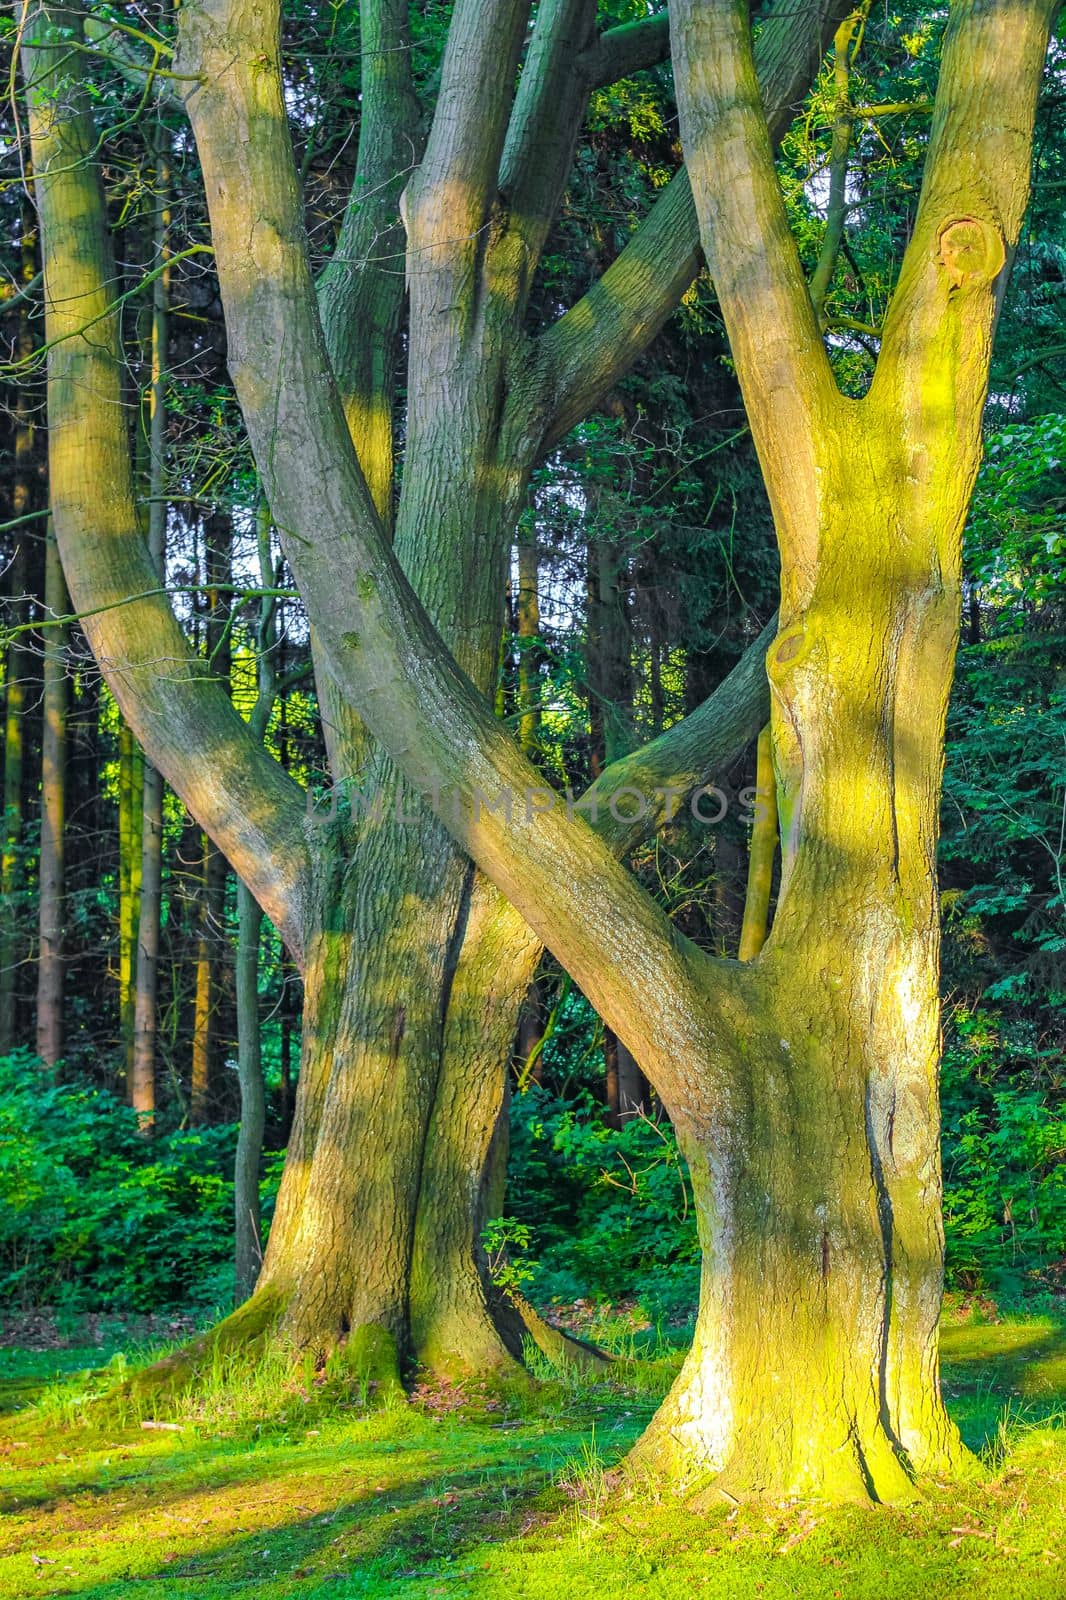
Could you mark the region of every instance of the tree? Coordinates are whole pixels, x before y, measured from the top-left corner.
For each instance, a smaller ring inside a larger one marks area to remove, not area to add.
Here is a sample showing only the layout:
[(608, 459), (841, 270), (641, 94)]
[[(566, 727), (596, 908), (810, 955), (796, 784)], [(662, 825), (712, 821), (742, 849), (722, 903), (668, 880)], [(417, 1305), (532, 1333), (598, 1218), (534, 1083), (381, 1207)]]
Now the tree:
[[(122, 430), (69, 404), (68, 381), (113, 395), (118, 353), (107, 295), (109, 248), (97, 174), (86, 160), (94, 135), (69, 60), (23, 53), (55, 76), (51, 97), (32, 93), (36, 141), (81, 162), (76, 176), (43, 180), (37, 198), (51, 214), (51, 272), (73, 286), (52, 309), (52, 497), (72, 535), (66, 549), (100, 661), (152, 759), (224, 850), (303, 964), (306, 996), (300, 1100), (262, 1281), (265, 1309), (282, 1304), (285, 1334), (321, 1348), (363, 1327), (435, 1364), (510, 1365), (521, 1331), (510, 1330), (510, 1355), (488, 1313), (486, 1280), (477, 1257), (483, 1168), (500, 1106), (516, 1018), (540, 948), (488, 883), (471, 893), (467, 860), (428, 813), (417, 829), (402, 819), (417, 802), (383, 752), (373, 752), (322, 648), (316, 648), (316, 672), (335, 781), (365, 771), (378, 802), (376, 815), (337, 819), (308, 838), (300, 793), (257, 747), (193, 663), (133, 533), (133, 491)], [(591, 295), (531, 346), (521, 324), (532, 265), (545, 238), (589, 85), (663, 54), (663, 23), (595, 40), (591, 5), (544, 7), (517, 102), (501, 82), (481, 108), (491, 145), (508, 139), (513, 228), (492, 221), (493, 248), (484, 258), (454, 217), (432, 216), (435, 187), (464, 170), (478, 141), (473, 122), (454, 143), (453, 114), (505, 32), (517, 51), (522, 7), (503, 8), (493, 21), (466, 4), (455, 11), (428, 159), (421, 171), (427, 239), (408, 210), (412, 280), (406, 445), (394, 547), (483, 687), (496, 669), (505, 560), (531, 463), (646, 345), (691, 278), (697, 263), (694, 212), (680, 177)], [(403, 6), (367, 4), (363, 18), (365, 72), (357, 188), (318, 298), (346, 417), (380, 516), (393, 512), (390, 384), (398, 355), (402, 282), (373, 241), (395, 237), (398, 190), (411, 161), (409, 76)], [(809, 19), (786, 10), (764, 39), (765, 78), (780, 128), (818, 59), (830, 24), (817, 8)], [(723, 736), (729, 753), (759, 725), (766, 689), (751, 671)], [(474, 339), (459, 289), (473, 271), (485, 286)], [(470, 207), (500, 212), (486, 154)], [(110, 504), (89, 503), (82, 480), (85, 459), (96, 459)], [(110, 333), (89, 352), (68, 336), (90, 321)], [(71, 208), (93, 221), (82, 237), (70, 238)], [(698, 728), (677, 746), (690, 760)], [(533, 365), (515, 365), (514, 350), (528, 349)]]
[[(617, 70), (616, 41), (594, 40), (592, 8), (565, 0), (540, 6), (513, 102), (508, 61), (518, 65), (528, 8), (514, 0), (455, 4), (425, 156), (404, 193), (410, 321), (403, 485), (393, 522), (379, 484), (382, 391), (349, 387), (312, 279), (282, 90), (276, 8), (214, 0), (182, 7), (176, 72), (198, 142), (236, 390), (271, 510), (314, 625), (321, 698), (334, 700), (336, 761), (361, 752), (384, 806), (309, 839), (296, 792), (212, 686), (197, 676), (136, 539), (126, 443), (107, 430), (119, 362), (89, 111), (45, 12), (27, 11), (24, 40), (49, 310), (51, 475), (54, 517), (75, 602), (125, 713), (156, 761), (304, 961), (307, 998), (300, 1108), (256, 1306), (312, 1347), (338, 1340), (384, 1375), (410, 1328), (416, 1354), (490, 1346), (493, 1327), (454, 1258), (470, 1227), (469, 1177), (483, 1166), (493, 1013), (523, 957), (497, 890), (550, 947), (640, 1063), (669, 1111), (693, 1176), (705, 1263), (700, 1323), (686, 1367), (637, 1452), (687, 1485), (725, 1491), (902, 1497), (918, 1473), (959, 1471), (965, 1455), (939, 1398), (936, 1351), (941, 1272), (936, 1094), (936, 817), (944, 712), (957, 629), (960, 531), (978, 458), (997, 279), (1024, 212), (1033, 113), (1052, 7), (959, 0), (951, 15), (923, 192), (870, 395), (855, 403), (837, 392), (785, 218), (753, 61), (747, 5), (675, 3), (671, 17), (676, 83), (696, 207), (774, 509), (782, 562), (782, 622), (767, 659), (784, 871), (772, 936), (750, 964), (712, 959), (682, 938), (616, 859), (617, 819), (593, 827), (535, 795), (538, 779), (486, 702), (497, 649), (503, 554), (531, 465), (650, 338), (693, 272), (687, 188), (679, 179), (589, 297), (532, 342), (520, 319), (593, 71)], [(685, 722), (600, 777), (599, 798), (626, 782), (674, 797), (704, 779)], [(389, 318), (354, 317), (374, 278), (358, 276), (344, 310), (386, 372), (396, 347)], [(407, 58), (386, 49), (364, 81), (364, 140), (374, 125), (373, 79)], [(789, 45), (795, 83), (795, 14), (760, 39)], [(418, 795), (433, 808), (413, 830), (398, 820)], [(746, 732), (766, 720), (756, 672)], [(817, 17), (817, 54), (836, 18)]]

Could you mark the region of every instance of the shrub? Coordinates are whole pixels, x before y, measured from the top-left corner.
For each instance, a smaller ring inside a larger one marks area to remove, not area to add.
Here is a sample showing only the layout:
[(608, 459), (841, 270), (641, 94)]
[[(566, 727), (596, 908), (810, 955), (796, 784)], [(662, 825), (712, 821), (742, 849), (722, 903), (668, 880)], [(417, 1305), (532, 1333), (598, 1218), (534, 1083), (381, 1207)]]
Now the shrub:
[[(52, 1305), (69, 1311), (207, 1309), (229, 1304), (232, 1292), (232, 1170), (237, 1130), (233, 1125), (174, 1130), (148, 1140), (138, 1133), (135, 1113), (109, 1093), (73, 1084), (54, 1084), (30, 1055), (20, 1053), (0, 1060), (0, 1296), (7, 1305)], [(276, 1188), (278, 1160), (272, 1157), (265, 1192), (269, 1202)]]

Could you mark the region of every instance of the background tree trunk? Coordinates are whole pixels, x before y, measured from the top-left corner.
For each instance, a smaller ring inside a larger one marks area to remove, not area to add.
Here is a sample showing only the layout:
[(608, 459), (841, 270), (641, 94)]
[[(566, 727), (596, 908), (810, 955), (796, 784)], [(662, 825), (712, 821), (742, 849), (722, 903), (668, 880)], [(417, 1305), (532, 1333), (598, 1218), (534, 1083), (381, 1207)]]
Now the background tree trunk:
[[(66, 802), (66, 753), (69, 682), (67, 671), (68, 624), (45, 628), (39, 886), (39, 952), (37, 998), (37, 1053), (48, 1068), (55, 1068), (64, 1053), (64, 933), (65, 911), (64, 837)], [(45, 622), (66, 617), (70, 607), (57, 543), (50, 526), (46, 551)]]
[[(20, 892), (24, 876), (22, 862), (24, 807), (24, 718), (26, 710), (26, 682), (31, 660), (27, 634), (17, 634), (6, 645), (4, 665), (5, 700), (3, 790), (3, 837), (0, 849), (0, 1054), (9, 1053), (17, 1041), (18, 972), (25, 939), (21, 923)], [(41, 502), (36, 482), (36, 438), (32, 388), (25, 382), (16, 391), (14, 414), (14, 457), (10, 504), (12, 520), (29, 517)], [(27, 553), (29, 543), (39, 535), (40, 524), (29, 522), (15, 531), (16, 545), (7, 575), (12, 628), (24, 628), (29, 619), (31, 566)], [(23, 215), (21, 278), (23, 288), (32, 283), (36, 272), (36, 225), (28, 204)], [(19, 361), (29, 361), (34, 344), (29, 301), (20, 304), (15, 353)]]
[[(133, 1052), (130, 1075), (130, 1101), (146, 1133), (154, 1125), (157, 1028), (158, 969), (162, 912), (162, 872), (164, 779), (159, 769), (146, 760), (143, 781), (140, 898), (135, 985)], [(149, 559), (163, 582), (165, 577), (167, 511), (164, 476), (166, 444), (166, 390), (168, 355), (168, 271), (163, 269), (153, 282), (150, 342), (150, 379), (148, 397), (148, 491), (147, 536)], [(149, 147), (155, 158), (155, 215), (153, 229), (153, 265), (164, 269), (168, 254), (169, 204), (169, 156), (165, 153), (165, 131), (155, 128)]]

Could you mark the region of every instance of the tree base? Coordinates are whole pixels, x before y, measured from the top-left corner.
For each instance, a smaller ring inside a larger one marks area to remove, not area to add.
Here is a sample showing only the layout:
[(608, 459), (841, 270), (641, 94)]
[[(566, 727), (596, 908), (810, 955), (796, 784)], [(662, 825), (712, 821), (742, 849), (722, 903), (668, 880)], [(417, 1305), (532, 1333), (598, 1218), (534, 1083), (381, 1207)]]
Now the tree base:
[(705, 1417), (683, 1419), (674, 1396), (670, 1396), (620, 1467), (620, 1480), (679, 1496), (696, 1513), (752, 1501), (808, 1500), (840, 1504), (909, 1505), (923, 1498), (923, 1486), (978, 1479), (984, 1474), (981, 1464), (963, 1444), (953, 1424), (944, 1416), (941, 1441), (927, 1444), (919, 1458), (908, 1456), (878, 1423), (861, 1433), (854, 1421), (806, 1426), (801, 1418), (783, 1413), (775, 1430), (740, 1429), (741, 1437), (718, 1466), (706, 1441), (715, 1430)]

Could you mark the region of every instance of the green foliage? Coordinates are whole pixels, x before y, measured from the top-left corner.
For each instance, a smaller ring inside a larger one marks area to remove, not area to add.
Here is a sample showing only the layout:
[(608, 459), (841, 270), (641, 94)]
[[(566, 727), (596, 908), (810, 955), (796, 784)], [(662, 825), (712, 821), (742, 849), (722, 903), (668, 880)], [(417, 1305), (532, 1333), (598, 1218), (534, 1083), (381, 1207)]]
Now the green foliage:
[(1028, 1029), (1003, 1023), (994, 1011), (957, 1010), (941, 1073), (944, 1129), (945, 1216), (951, 1279), (963, 1287), (988, 1289), (1005, 1300), (1044, 1284), (1054, 1286), (1053, 1270), (1066, 1254), (1066, 1114), (1047, 1091), (1039, 1049)]
[(481, 1234), (481, 1243), (486, 1255), (490, 1277), (495, 1285), (506, 1292), (520, 1291), (534, 1280), (538, 1264), (527, 1255), (532, 1242), (532, 1228), (512, 1217), (500, 1217), (488, 1221)]
[(539, 1260), (533, 1279), (533, 1295), (540, 1300), (600, 1297), (613, 1301), (634, 1296), (652, 1318), (687, 1316), (698, 1296), (699, 1252), (685, 1171), (669, 1125), (634, 1116), (618, 1131), (605, 1126), (588, 1092), (566, 1101), (533, 1084), (511, 1107), (512, 1162), (510, 1198), (516, 1217), (528, 1225), (537, 1241)]
[[(52, 1084), (33, 1058), (20, 1054), (0, 1060), (0, 1298), (7, 1304), (48, 1304), (65, 1309), (212, 1309), (232, 1302), (232, 1167), (237, 1129), (231, 1126), (172, 1131), (149, 1141), (138, 1132), (136, 1114), (109, 1094), (80, 1086)], [(265, 1188), (271, 1201), (276, 1187), (278, 1161)]]
[(1009, 425), (989, 438), (966, 541), (970, 607), (949, 722), (941, 857), (945, 990), (949, 1000), (943, 1075), (944, 1156), (949, 1260), (956, 1282), (1001, 1293), (1058, 1283), (1066, 1250), (1066, 1122), (1061, 1095), (1066, 1069), (1066, 904), (1062, 890), (1066, 871), (1066, 583), (1064, 579), (1062, 506), (1066, 500), (1066, 417), (1051, 415)]

